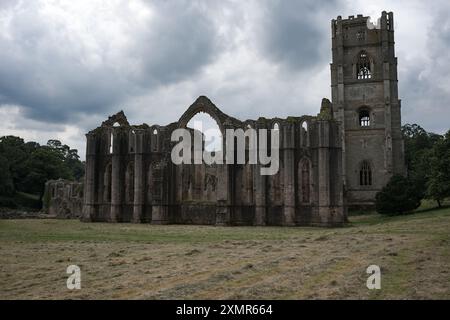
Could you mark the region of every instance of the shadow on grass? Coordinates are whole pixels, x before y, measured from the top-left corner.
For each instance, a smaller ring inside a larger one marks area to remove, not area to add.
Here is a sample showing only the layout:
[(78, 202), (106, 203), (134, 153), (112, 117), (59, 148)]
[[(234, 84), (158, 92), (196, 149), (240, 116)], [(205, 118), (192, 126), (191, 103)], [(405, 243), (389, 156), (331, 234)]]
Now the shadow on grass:
[(362, 214), (360, 215), (349, 216), (349, 223), (345, 226), (349, 227), (353, 227), (366, 226), (384, 223), (395, 222), (401, 220), (405, 220), (425, 218), (429, 218), (431, 216), (428, 214), (439, 214), (449, 212), (450, 214), (450, 204), (446, 204), (439, 207), (425, 207), (419, 208), (411, 212), (402, 214), (380, 214), (375, 212)]

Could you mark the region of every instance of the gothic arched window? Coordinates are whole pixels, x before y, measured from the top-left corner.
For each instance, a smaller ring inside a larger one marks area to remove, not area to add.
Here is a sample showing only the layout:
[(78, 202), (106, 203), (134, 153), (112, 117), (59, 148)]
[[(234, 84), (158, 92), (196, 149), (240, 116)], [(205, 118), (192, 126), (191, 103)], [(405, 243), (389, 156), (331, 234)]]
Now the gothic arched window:
[(369, 162), (367, 161), (363, 161), (360, 166), (359, 175), (359, 182), (361, 186), (368, 186), (372, 185), (372, 170)]
[(369, 79), (372, 77), (372, 73), (370, 60), (366, 52), (365, 51), (361, 51), (359, 55), (357, 64), (356, 68), (357, 72), (357, 79)]
[(303, 147), (308, 147), (308, 123), (305, 121), (304, 121), (301, 126), (301, 133), (300, 138), (302, 148)]
[(157, 129), (155, 128), (152, 133), (153, 133), (152, 138), (151, 137), (152, 142), (151, 142), (153, 146), (153, 151), (158, 151), (158, 146), (159, 140), (158, 142), (159, 138), (158, 135), (159, 133)]
[(109, 137), (109, 146), (108, 153), (111, 154), (113, 153), (113, 151), (114, 137), (113, 132), (110, 132)]
[(361, 127), (369, 127), (370, 125), (370, 114), (368, 110), (360, 110), (359, 115), (359, 123)]
[(136, 141), (136, 134), (135, 130), (131, 130), (129, 133), (129, 152), (132, 153), (135, 151)]

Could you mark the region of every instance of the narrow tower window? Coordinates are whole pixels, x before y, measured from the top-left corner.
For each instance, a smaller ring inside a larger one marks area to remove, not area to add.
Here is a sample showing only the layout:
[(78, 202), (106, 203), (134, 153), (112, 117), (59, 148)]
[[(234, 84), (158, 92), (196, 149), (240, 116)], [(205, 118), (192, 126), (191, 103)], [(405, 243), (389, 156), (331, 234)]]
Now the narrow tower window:
[(153, 131), (153, 139), (152, 137), (153, 143), (153, 151), (157, 151), (158, 149), (158, 131), (159, 130), (155, 129)]
[(363, 186), (368, 186), (372, 185), (372, 172), (370, 164), (366, 161), (363, 161), (361, 164), (359, 174), (360, 185)]
[(357, 65), (357, 79), (370, 79), (372, 76), (370, 61), (366, 52), (362, 51), (359, 56), (359, 57)]
[(359, 113), (359, 122), (361, 127), (369, 127), (370, 125), (370, 114), (368, 110), (361, 110)]
[(110, 141), (109, 150), (109, 154), (112, 154), (113, 152), (114, 136), (112, 132), (110, 134)]
[(304, 121), (301, 126), (301, 132), (300, 139), (302, 148), (303, 147), (307, 147), (308, 145), (308, 125), (306, 121)]

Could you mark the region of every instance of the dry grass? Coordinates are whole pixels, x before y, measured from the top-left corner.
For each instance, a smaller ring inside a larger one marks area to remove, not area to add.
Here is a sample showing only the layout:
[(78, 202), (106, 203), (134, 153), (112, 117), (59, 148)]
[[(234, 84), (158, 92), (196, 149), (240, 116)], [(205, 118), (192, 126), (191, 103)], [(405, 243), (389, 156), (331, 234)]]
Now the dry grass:
[[(417, 298), (450, 299), (450, 208), (400, 217), (389, 218), (376, 215), (356, 216), (349, 227), (333, 229), (265, 227), (160, 226), (124, 224), (90, 224), (64, 220), (0, 220), (0, 298), (5, 299), (302, 299), (330, 298), (335, 299), (390, 299)], [(66, 288), (66, 267), (72, 263), (80, 266), (82, 274), (82, 289), (71, 291)], [(382, 290), (368, 290), (365, 285), (367, 277), (365, 270), (371, 264), (380, 265), (382, 272)]]

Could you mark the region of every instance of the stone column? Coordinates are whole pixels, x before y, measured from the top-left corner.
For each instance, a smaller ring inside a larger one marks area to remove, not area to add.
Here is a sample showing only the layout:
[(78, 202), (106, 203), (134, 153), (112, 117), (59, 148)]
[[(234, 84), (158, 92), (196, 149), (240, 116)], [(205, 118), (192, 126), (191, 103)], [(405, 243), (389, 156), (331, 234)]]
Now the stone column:
[(284, 185), (283, 196), (284, 194), (283, 221), (283, 225), (291, 226), (295, 224), (295, 166), (295, 156), (294, 152), (295, 146), (295, 132), (294, 125), (290, 124), (285, 124), (279, 129), (281, 130), (280, 135), (281, 141), (283, 148), (283, 163), (280, 174), (283, 174)]
[[(259, 161), (259, 154), (257, 155), (258, 162), (254, 166), (253, 174), (254, 188), (254, 197), (255, 213), (255, 217), (254, 224), (258, 226), (266, 225), (267, 205), (267, 194), (266, 190), (267, 186), (267, 176), (261, 174), (261, 165)], [(267, 128), (264, 122), (257, 122), (255, 128), (257, 131), (257, 146), (256, 146), (258, 153), (259, 153), (259, 130)]]
[(95, 200), (95, 182), (96, 160), (96, 137), (93, 133), (89, 133), (85, 135), (87, 140), (86, 149), (86, 159), (84, 189), (84, 198), (83, 213), (81, 219), (83, 221), (93, 221), (96, 215)]
[(217, 176), (218, 180), (217, 185), (217, 197), (216, 220), (216, 225), (229, 225), (231, 216), (230, 207), (230, 200), (229, 175), (230, 165), (225, 164), (218, 166), (217, 171)]
[(216, 218), (216, 225), (229, 225), (231, 218), (231, 213), (232, 197), (231, 193), (234, 191), (230, 187), (230, 170), (232, 170), (232, 164), (226, 164), (226, 127), (223, 133), (222, 131), (222, 147), (224, 163), (223, 165), (217, 165), (217, 184), (216, 193), (217, 197)]
[(153, 188), (152, 211), (152, 224), (165, 224), (169, 223), (168, 208), (168, 201), (167, 189), (169, 183), (168, 180), (169, 177), (168, 172), (168, 168), (164, 159), (160, 159), (153, 165), (153, 172), (152, 176), (154, 189)]
[(318, 170), (319, 174), (318, 181), (318, 187), (319, 193), (318, 197), (319, 211), (319, 221), (316, 221), (320, 224), (328, 224), (330, 216), (330, 161), (329, 146), (330, 148), (329, 125), (330, 125), (328, 121), (318, 121), (318, 133), (319, 137), (318, 154)]
[(254, 190), (255, 212), (255, 217), (254, 224), (258, 226), (262, 226), (266, 224), (266, 176), (262, 175), (260, 170), (262, 166), (258, 164), (254, 166), (253, 176), (254, 186)]
[(119, 133), (117, 129), (113, 129), (113, 137), (112, 160), (112, 176), (111, 183), (112, 181), (111, 194), (111, 207), (110, 218), (111, 222), (119, 222), (121, 219), (122, 200), (121, 191), (121, 169), (120, 148), (120, 137)]
[(140, 129), (135, 129), (135, 142), (134, 171), (134, 200), (133, 217), (132, 221), (135, 223), (141, 223), (143, 218), (144, 194), (144, 179), (145, 175), (143, 165), (143, 148), (144, 130)]

